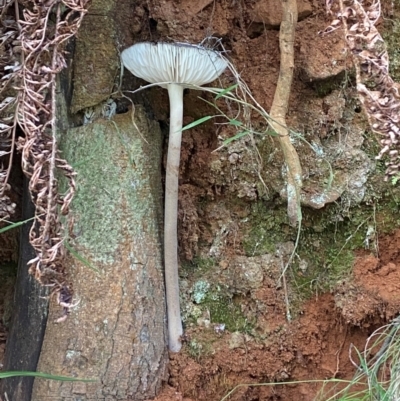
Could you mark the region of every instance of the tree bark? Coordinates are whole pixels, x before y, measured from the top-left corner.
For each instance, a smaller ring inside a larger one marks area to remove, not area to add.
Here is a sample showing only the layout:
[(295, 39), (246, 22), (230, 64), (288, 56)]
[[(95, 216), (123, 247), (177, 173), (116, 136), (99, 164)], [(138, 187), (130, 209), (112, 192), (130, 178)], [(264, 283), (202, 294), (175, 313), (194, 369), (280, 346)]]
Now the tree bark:
[(112, 121), (100, 120), (88, 125), (69, 130), (63, 137), (61, 144), (63, 155), (77, 170), (77, 192), (73, 202), (72, 214), (76, 221), (74, 232), (76, 239), (71, 242), (75, 256), (71, 255), (67, 261), (75, 298), (79, 303), (64, 323), (57, 324), (53, 321), (60, 316), (60, 310), (54, 301), (51, 305), (49, 320), (38, 367), (38, 371), (96, 379), (95, 383), (77, 383), (35, 380), (32, 401), (42, 401), (48, 399), (73, 399), (79, 395), (80, 399), (123, 400), (144, 400), (155, 396), (165, 375), (167, 359), (164, 291), (162, 265), (161, 227), (162, 223), (161, 154), (161, 134), (157, 124), (149, 122), (143, 111), (139, 107), (135, 112), (135, 122), (140, 131), (133, 127), (131, 114), (116, 115)]
[[(28, 272), (27, 262), (36, 256), (34, 251), (29, 242), (30, 221), (21, 227), (18, 268), (14, 297), (13, 316), (7, 343), (3, 370), (8, 371), (36, 371), (47, 320), (48, 308), (47, 288), (41, 286)], [(14, 377), (0, 381), (0, 400), (6, 393), (9, 400), (27, 401), (31, 399), (32, 388), (34, 379), (30, 377)], [(22, 220), (26, 220), (34, 216), (34, 207), (31, 200), (28, 188), (28, 182), (25, 177), (24, 182), (22, 208)]]

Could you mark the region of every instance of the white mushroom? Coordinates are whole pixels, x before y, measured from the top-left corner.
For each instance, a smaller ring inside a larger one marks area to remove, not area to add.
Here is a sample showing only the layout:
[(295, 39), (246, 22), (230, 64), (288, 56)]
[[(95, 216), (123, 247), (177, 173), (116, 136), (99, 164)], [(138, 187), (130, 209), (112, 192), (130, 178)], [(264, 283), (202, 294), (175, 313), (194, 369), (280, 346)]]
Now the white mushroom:
[(167, 160), (165, 192), (164, 237), (164, 255), (168, 326), (169, 349), (174, 352), (178, 352), (181, 348), (181, 337), (183, 333), (180, 310), (179, 294), (177, 240), (178, 194), (178, 186), (183, 110), (183, 91), (186, 85), (192, 85), (201, 86), (214, 80), (227, 68), (227, 61), (217, 52), (198, 46), (185, 44), (151, 43), (138, 43), (123, 51), (121, 56), (123, 64), (135, 75), (151, 83), (158, 83), (162, 87), (168, 89), (170, 104), (170, 121), (169, 142)]

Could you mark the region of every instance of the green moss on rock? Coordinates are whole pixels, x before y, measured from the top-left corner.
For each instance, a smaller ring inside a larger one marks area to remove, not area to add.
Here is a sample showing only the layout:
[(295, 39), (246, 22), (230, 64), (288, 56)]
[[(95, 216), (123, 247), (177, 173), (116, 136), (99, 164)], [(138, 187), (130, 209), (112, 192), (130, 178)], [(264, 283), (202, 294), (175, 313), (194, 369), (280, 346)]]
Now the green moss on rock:
[[(391, 190), (389, 194), (367, 204), (350, 207), (344, 204), (330, 204), (320, 210), (315, 210), (303, 207), (303, 219), (299, 243), (293, 265), (290, 269), (293, 291), (299, 294), (302, 298), (311, 296), (317, 291), (325, 291), (334, 287), (337, 281), (351, 274), (356, 249), (365, 249), (376, 252), (376, 235), (390, 232), (400, 224), (400, 218), (398, 212), (400, 196), (395, 196), (397, 191)], [(260, 202), (252, 206), (252, 211), (248, 221), (248, 229), (244, 236), (243, 245), (247, 256), (261, 255), (267, 253), (275, 253), (278, 245), (289, 241), (295, 243), (298, 229), (288, 226), (286, 215), (286, 206), (271, 208), (264, 202)]]
[[(224, 324), (227, 331), (250, 331), (251, 324), (241, 310), (241, 305), (238, 297), (224, 281), (223, 277), (218, 275), (218, 267), (214, 260), (209, 258), (202, 259), (197, 257), (196, 260), (191, 262), (189, 270), (187, 265), (185, 268), (185, 279), (181, 284), (181, 294), (182, 300), (183, 318), (186, 324), (198, 324), (198, 319), (205, 316), (210, 320), (210, 324)], [(193, 284), (188, 286), (189, 281)]]

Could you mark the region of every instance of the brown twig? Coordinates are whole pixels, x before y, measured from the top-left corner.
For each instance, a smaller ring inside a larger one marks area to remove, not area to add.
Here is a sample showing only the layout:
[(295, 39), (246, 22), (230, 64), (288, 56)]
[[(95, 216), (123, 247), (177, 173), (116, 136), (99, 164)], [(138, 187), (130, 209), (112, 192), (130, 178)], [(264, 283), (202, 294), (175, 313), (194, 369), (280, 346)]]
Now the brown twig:
[(294, 68), (294, 46), (295, 30), (298, 16), (296, 0), (282, 0), (282, 9), (283, 15), (280, 30), (279, 38), (281, 55), (279, 77), (270, 113), (272, 128), (278, 133), (278, 137), (284, 156), (287, 168), (287, 182), (288, 212), (289, 220), (291, 225), (296, 226), (301, 220), (300, 193), (302, 185), (302, 171), (298, 155), (296, 150), (291, 142), (288, 129), (286, 125), (286, 116), (288, 107)]

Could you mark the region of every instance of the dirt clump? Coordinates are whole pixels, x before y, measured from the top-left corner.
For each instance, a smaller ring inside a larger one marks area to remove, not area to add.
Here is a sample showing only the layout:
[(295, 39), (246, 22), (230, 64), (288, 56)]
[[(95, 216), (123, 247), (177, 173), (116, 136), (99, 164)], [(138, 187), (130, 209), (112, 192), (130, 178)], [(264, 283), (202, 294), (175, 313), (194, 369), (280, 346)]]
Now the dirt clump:
[(400, 310), (400, 230), (396, 230), (393, 234), (382, 236), (379, 240), (379, 256), (364, 251), (360, 251), (355, 261), (352, 278), (338, 285), (335, 296), (335, 301), (340, 310), (342, 315), (347, 322), (356, 325), (371, 325), (374, 321), (378, 322), (382, 321), (386, 322), (394, 318)]
[[(305, 383), (287, 386), (282, 384), (288, 381), (351, 377), (354, 368), (348, 359), (348, 350), (351, 343), (360, 348), (365, 340), (366, 334), (362, 329), (346, 326), (335, 308), (334, 297), (330, 294), (325, 294), (306, 303), (302, 316), (291, 323), (284, 323), (264, 338), (255, 339), (251, 336), (237, 332), (232, 333), (226, 332), (217, 335), (210, 330), (197, 328), (186, 332), (188, 343), (180, 354), (171, 354), (169, 385), (156, 400), (160, 401), (175, 400), (218, 401), (238, 384), (257, 384), (257, 386), (240, 386), (228, 400), (287, 400), (312, 401), (318, 392), (320, 385), (315, 383)], [(195, 356), (190, 344), (195, 336), (197, 343), (202, 343), (204, 354)], [(260, 386), (260, 383), (274, 383), (274, 385)]]

